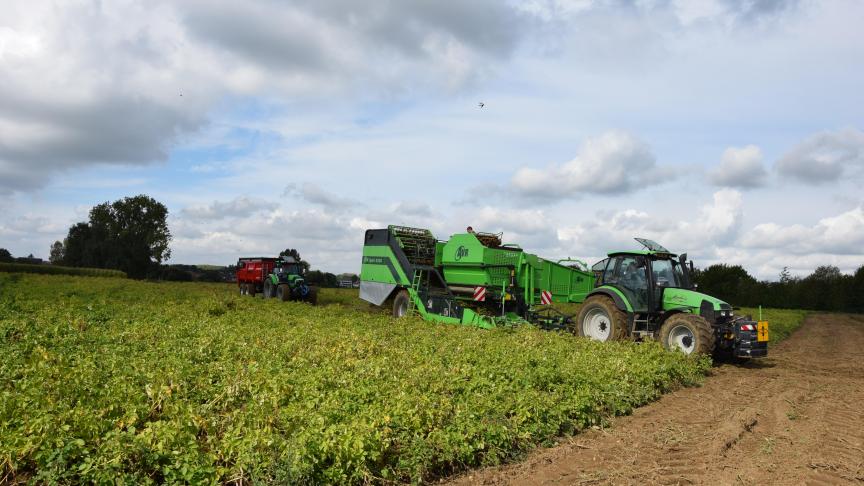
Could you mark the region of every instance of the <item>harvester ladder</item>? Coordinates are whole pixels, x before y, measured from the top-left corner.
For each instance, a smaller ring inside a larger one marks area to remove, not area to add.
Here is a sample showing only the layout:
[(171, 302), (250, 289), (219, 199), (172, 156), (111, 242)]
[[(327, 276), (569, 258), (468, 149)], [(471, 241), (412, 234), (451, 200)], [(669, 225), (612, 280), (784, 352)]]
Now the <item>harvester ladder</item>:
[[(411, 287), (416, 295), (419, 295), (420, 288), (422, 284), (423, 274), (424, 271), (421, 269), (415, 268), (412, 280), (412, 284)], [(415, 302), (413, 298), (410, 298), (408, 304), (408, 312), (410, 313), (415, 310)]]

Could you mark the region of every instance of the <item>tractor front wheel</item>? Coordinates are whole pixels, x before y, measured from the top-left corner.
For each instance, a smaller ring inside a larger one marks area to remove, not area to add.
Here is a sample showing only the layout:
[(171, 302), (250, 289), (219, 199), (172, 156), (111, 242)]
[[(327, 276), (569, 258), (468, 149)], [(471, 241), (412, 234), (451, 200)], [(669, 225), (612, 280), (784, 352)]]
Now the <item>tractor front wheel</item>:
[(307, 295), (305, 298), (306, 302), (314, 306), (317, 305), (318, 299), (318, 289), (314, 287), (310, 287)]
[(263, 289), (264, 298), (267, 299), (274, 297), (275, 297), (275, 294), (272, 282), (268, 280), (266, 280), (264, 284), (264, 291)]
[(576, 330), (578, 335), (602, 342), (627, 339), (628, 334), (626, 314), (617, 307), (612, 299), (604, 295), (597, 295), (587, 298), (580, 309), (576, 323)]
[(393, 316), (398, 318), (407, 315), (408, 311), (409, 297), (408, 291), (403, 289), (399, 291), (393, 301)]
[(686, 313), (680, 313), (669, 317), (661, 327), (659, 333), (660, 341), (666, 349), (672, 351), (677, 350), (689, 355), (711, 355), (715, 344), (713, 329), (706, 319), (700, 316)]
[(289, 301), (291, 298), (291, 292), (289, 286), (286, 284), (281, 284), (277, 286), (276, 293), (278, 298), (282, 301)]

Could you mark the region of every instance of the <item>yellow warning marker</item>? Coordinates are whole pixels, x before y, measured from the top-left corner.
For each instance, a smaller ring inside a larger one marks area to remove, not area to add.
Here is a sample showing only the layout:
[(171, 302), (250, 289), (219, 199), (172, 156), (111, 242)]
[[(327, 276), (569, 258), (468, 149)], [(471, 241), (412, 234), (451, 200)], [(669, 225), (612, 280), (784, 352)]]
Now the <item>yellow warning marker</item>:
[(764, 342), (769, 341), (769, 323), (766, 321), (759, 321), (757, 325), (757, 342)]

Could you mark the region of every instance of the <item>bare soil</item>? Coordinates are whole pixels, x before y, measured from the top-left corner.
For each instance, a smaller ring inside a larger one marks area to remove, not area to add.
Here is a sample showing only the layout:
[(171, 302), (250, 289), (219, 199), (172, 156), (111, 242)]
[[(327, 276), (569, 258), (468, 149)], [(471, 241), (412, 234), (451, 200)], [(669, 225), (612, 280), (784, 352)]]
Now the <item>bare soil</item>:
[(769, 349), (769, 357), (743, 365), (717, 365), (702, 387), (681, 389), (635, 411), (631, 416), (616, 418), (608, 428), (588, 431), (571, 438), (554, 447), (535, 451), (520, 463), (470, 472), (450, 480), (452, 485), (477, 484), (813, 484), (864, 484), (864, 315), (811, 315), (791, 338)]

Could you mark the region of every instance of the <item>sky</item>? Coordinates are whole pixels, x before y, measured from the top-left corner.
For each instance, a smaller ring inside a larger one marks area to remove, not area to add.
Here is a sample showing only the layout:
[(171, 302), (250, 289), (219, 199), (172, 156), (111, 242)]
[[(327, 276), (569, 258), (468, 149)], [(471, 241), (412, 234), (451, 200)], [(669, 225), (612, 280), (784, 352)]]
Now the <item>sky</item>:
[(48, 257), (50, 246), (97, 204), (139, 194), (149, 195), (168, 206), (172, 256), (168, 263), (231, 264), (240, 256), (273, 254), (296, 247), (312, 267), (336, 273), (359, 271), (364, 230), (398, 224), (428, 228), (441, 240), (467, 227), (504, 234), (504, 240), (551, 259), (574, 257), (593, 263), (612, 250), (639, 248), (633, 237), (653, 238), (674, 252), (686, 252), (702, 267), (716, 263), (740, 264), (758, 278), (776, 280), (783, 267), (800, 277), (827, 263), (849, 273), (864, 264), (864, 34), (864, 3), (856, 0), (557, 0), (444, 2), (433, 0), (76, 1), (10, 0), (0, 22), (0, 245), (18, 256)]

